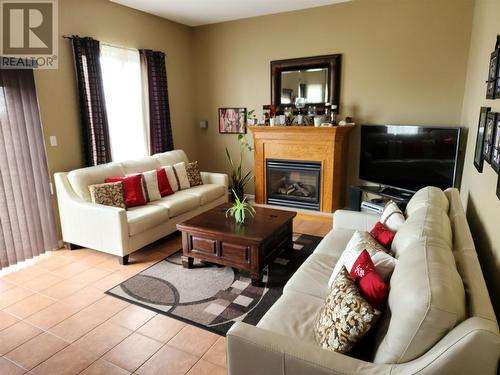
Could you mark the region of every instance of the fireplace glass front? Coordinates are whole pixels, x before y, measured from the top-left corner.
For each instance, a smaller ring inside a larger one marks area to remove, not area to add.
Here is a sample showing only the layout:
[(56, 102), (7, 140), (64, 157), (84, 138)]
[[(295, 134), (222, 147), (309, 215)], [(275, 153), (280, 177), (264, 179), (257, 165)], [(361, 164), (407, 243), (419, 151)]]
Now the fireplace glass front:
[(317, 162), (302, 161), (272, 160), (268, 159), (266, 162), (266, 176), (267, 204), (300, 208), (320, 211), (320, 192), (321, 170), (321, 163)]

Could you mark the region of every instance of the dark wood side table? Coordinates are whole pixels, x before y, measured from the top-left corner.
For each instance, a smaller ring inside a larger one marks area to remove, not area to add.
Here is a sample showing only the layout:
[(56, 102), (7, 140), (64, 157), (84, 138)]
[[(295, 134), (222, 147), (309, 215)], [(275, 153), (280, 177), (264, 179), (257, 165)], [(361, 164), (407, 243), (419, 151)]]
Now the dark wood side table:
[(177, 229), (182, 232), (183, 252), (182, 260), (184, 268), (192, 268), (194, 258), (201, 260), (238, 269), (249, 272), (254, 286), (261, 285), (262, 269), (276, 258), (282, 249), (293, 250), (293, 219), (296, 215), (296, 212), (259, 207), (255, 207), (256, 213), (254, 217), (248, 216), (244, 224), (238, 226), (232, 217), (226, 218), (226, 211), (231, 205), (223, 204), (177, 225)]

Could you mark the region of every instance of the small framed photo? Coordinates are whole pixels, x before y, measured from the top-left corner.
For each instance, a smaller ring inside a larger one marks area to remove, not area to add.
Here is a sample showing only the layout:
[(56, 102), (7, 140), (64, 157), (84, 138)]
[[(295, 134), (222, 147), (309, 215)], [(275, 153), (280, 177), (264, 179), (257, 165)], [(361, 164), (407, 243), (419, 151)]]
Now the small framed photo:
[(219, 133), (224, 134), (246, 134), (246, 108), (219, 108)]
[(495, 99), (495, 97), (497, 78), (499, 78), (499, 71), (500, 49), (496, 49), (495, 51), (491, 53), (490, 60), (488, 75), (487, 87), (486, 98), (489, 99)]
[(483, 156), (483, 147), (484, 141), (487, 116), (491, 109), (490, 107), (481, 107), (477, 134), (475, 150), (474, 159), (474, 165), (478, 171), (482, 174), (484, 161)]
[(496, 118), (495, 125), (494, 135), (492, 148), (491, 165), (493, 169), (498, 173), (496, 174), (500, 174), (500, 115), (497, 114)]
[(491, 158), (493, 142), (497, 115), (497, 113), (493, 112), (489, 112), (487, 115), (484, 140), (483, 143), (483, 158), (486, 162), (491, 163)]
[[(498, 78), (497, 76), (497, 78), (495, 92), (495, 98), (500, 99), (500, 73)], [(500, 64), (500, 58), (499, 60), (499, 66)]]

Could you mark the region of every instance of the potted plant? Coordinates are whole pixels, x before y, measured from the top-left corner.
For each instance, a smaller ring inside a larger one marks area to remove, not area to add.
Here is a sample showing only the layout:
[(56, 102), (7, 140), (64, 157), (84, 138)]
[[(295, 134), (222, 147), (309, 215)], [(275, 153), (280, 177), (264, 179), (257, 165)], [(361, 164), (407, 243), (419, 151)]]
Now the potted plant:
[(240, 144), (240, 158), (239, 163), (240, 164), (236, 165), (231, 156), (226, 145), (226, 155), (232, 169), (231, 176), (231, 189), (232, 187), (231, 201), (235, 202), (235, 198), (238, 197), (241, 202), (244, 197), (244, 188), (247, 183), (250, 179), (253, 171), (249, 171), (244, 174), (242, 170), (242, 165), (244, 157), (247, 152), (250, 152), (254, 149), (249, 145), (245, 136), (241, 134), (238, 135), (238, 140)]
[(246, 197), (241, 201), (233, 190), (234, 197), (235, 195), (235, 200), (233, 206), (229, 208), (226, 212), (226, 218), (229, 215), (234, 218), (237, 224), (243, 224), (246, 217), (246, 213), (250, 214), (253, 217), (256, 212), (254, 208), (250, 203), (246, 202)]

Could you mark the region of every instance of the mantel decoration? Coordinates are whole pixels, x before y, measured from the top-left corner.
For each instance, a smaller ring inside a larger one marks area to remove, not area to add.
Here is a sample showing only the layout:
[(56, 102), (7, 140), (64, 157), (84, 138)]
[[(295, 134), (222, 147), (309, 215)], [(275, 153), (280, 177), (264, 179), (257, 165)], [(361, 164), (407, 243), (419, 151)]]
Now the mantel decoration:
[(244, 188), (250, 179), (252, 175), (252, 170), (248, 171), (247, 173), (243, 174), (242, 166), (244, 158), (247, 152), (252, 152), (253, 148), (249, 144), (245, 136), (239, 133), (238, 137), (238, 141), (240, 145), (240, 158), (239, 163), (240, 164), (236, 165), (231, 156), (227, 147), (225, 147), (226, 155), (232, 169), (231, 176), (231, 185), (232, 191), (231, 198), (234, 203), (237, 197), (240, 201), (244, 199)]
[(246, 197), (241, 201), (234, 190), (232, 192), (234, 196), (234, 201), (233, 205), (226, 211), (226, 217), (230, 216), (233, 217), (237, 224), (243, 224), (246, 218), (246, 213), (250, 214), (253, 217), (256, 212), (253, 206), (248, 202)]
[(246, 134), (246, 116), (247, 112), (246, 108), (219, 108), (219, 133), (224, 134)]

